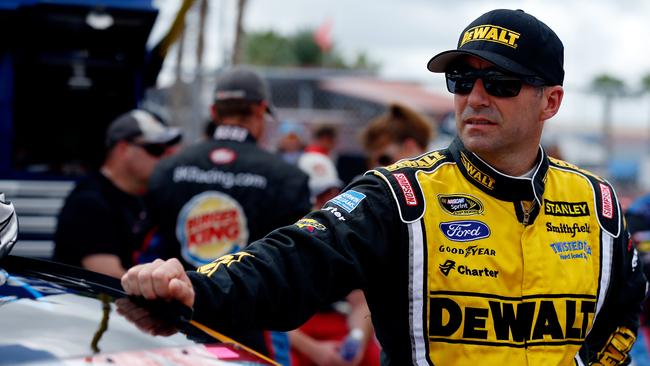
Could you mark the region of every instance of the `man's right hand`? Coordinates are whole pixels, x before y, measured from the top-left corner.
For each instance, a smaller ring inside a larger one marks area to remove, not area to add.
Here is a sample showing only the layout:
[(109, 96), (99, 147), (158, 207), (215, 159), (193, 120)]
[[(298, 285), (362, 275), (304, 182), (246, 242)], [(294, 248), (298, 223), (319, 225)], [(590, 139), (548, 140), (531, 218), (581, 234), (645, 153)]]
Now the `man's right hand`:
[(143, 264), (132, 267), (127, 272), (121, 279), (122, 286), (127, 294), (137, 296), (141, 296), (149, 300), (159, 299), (168, 300), (176, 300), (191, 308), (193, 307), (195, 297), (195, 293), (192, 284), (181, 263), (175, 257), (166, 261), (158, 259), (151, 263)]

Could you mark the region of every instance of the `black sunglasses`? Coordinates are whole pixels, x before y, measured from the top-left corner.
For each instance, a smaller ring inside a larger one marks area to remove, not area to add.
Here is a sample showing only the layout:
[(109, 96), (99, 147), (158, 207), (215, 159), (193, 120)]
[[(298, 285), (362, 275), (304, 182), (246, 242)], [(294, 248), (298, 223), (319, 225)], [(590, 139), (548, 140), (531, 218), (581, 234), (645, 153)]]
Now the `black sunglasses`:
[(142, 148), (150, 155), (154, 157), (161, 157), (166, 151), (169, 146), (165, 144), (147, 143), (139, 143), (131, 142), (131, 144), (135, 145)]
[(445, 73), (446, 79), (446, 83), (448, 91), (455, 94), (466, 95), (471, 92), (477, 79), (480, 78), (487, 93), (492, 96), (499, 97), (514, 97), (518, 95), (524, 83), (538, 87), (546, 85), (546, 82), (541, 78), (533, 76), (522, 76), (522, 77), (506, 74), (494, 68), (478, 69), (467, 67), (451, 69)]

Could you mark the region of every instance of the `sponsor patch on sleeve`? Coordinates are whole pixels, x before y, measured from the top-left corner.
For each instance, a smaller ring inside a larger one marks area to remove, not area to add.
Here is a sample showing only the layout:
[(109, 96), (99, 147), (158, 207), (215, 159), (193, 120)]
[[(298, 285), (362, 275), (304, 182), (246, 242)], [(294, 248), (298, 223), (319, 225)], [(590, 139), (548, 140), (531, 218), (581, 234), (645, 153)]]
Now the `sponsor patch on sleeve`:
[(354, 190), (348, 190), (329, 201), (329, 203), (335, 204), (343, 209), (349, 213), (350, 213), (365, 199), (366, 195), (362, 193), (358, 192)]
[(416, 206), (418, 203), (414, 193), (411, 185), (408, 179), (405, 174), (401, 173), (395, 173), (393, 174), (401, 188), (404, 195), (405, 201), (408, 206)]
[(602, 208), (602, 215), (607, 218), (613, 218), (614, 212), (613, 204), (612, 195), (611, 189), (606, 184), (599, 183), (600, 188), (601, 192)]

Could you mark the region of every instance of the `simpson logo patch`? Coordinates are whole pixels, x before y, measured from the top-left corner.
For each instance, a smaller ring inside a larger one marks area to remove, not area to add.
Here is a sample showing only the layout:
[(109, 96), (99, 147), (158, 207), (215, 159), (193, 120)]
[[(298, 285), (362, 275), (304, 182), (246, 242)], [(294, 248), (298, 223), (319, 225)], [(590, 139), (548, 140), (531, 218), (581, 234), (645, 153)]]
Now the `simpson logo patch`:
[(411, 185), (408, 179), (404, 173), (400, 173), (393, 174), (401, 188), (408, 206), (416, 206), (418, 202), (416, 198)]
[(479, 199), (470, 195), (465, 194), (443, 195), (438, 195), (438, 200), (442, 209), (446, 212), (452, 215), (459, 216), (475, 215), (483, 213), (484, 210), (483, 205)]
[(349, 213), (350, 213), (365, 199), (366, 195), (362, 193), (358, 192), (354, 190), (349, 190), (339, 195), (328, 202), (335, 204), (343, 209)]
[(498, 43), (513, 48), (517, 48), (517, 41), (520, 37), (520, 33), (518, 33), (503, 27), (492, 25), (481, 25), (468, 29), (463, 35), (460, 46), (473, 41), (486, 41)]
[(599, 183), (599, 185), (601, 192), (602, 211), (602, 215), (607, 218), (613, 218), (614, 212), (612, 196), (611, 188), (604, 184)]
[(198, 267), (208, 263), (221, 256), (239, 251), (247, 244), (249, 234), (247, 224), (247, 219), (243, 209), (238, 202), (228, 195), (221, 192), (208, 191), (194, 197), (184, 205), (179, 214), (176, 227), (176, 235), (181, 245), (181, 254), (186, 261)]

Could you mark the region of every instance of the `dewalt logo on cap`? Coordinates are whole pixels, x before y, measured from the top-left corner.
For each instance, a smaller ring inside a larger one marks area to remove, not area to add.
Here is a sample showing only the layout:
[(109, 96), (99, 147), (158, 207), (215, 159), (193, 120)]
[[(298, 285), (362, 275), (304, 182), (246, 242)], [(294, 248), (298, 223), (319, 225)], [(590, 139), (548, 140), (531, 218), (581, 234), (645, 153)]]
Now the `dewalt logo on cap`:
[(476, 41), (486, 41), (498, 43), (513, 48), (517, 48), (517, 41), (521, 34), (502, 27), (493, 25), (478, 25), (480, 26), (473, 27), (464, 32), (459, 48), (469, 42)]

